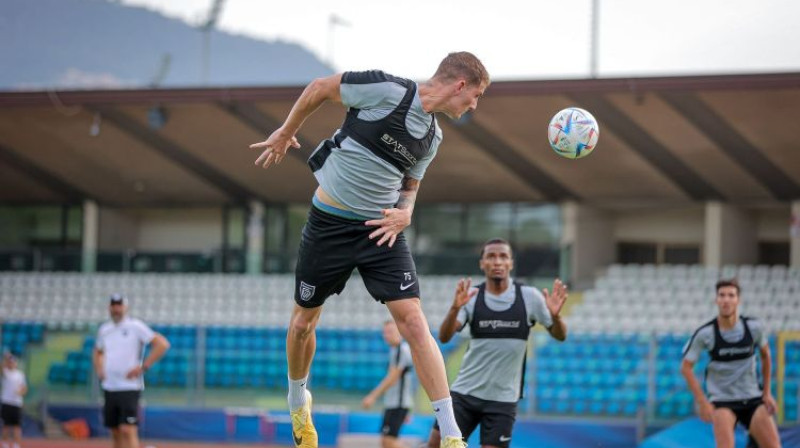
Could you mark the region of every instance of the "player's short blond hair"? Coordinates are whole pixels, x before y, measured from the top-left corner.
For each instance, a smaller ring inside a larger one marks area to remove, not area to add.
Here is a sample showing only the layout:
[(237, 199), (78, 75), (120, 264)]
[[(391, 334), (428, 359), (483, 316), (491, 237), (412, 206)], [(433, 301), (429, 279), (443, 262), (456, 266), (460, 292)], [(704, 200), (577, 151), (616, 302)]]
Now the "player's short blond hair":
[(432, 78), (447, 82), (462, 78), (470, 85), (477, 86), (490, 84), (490, 78), (488, 72), (482, 63), (476, 56), (469, 52), (462, 51), (449, 53), (441, 62)]

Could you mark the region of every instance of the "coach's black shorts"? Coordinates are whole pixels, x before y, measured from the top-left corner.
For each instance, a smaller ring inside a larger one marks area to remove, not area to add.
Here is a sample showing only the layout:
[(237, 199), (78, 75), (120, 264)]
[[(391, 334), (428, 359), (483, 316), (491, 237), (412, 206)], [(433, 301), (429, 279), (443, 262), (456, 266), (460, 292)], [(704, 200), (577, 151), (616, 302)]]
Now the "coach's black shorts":
[(105, 427), (111, 428), (115, 428), (121, 425), (138, 425), (139, 417), (139, 405), (140, 391), (135, 390), (131, 391), (104, 391), (104, 402), (103, 415)]
[(0, 417), (1, 418), (4, 426), (21, 426), (22, 414), (22, 409), (21, 407), (8, 404), (2, 404), (0, 407)]
[(731, 410), (735, 415), (738, 422), (745, 426), (749, 430), (750, 425), (752, 418), (758, 407), (763, 404), (763, 400), (761, 397), (751, 398), (751, 399), (731, 401), (715, 401), (711, 403), (718, 408), (726, 408)]
[(404, 422), (409, 412), (409, 408), (389, 408), (384, 411), (381, 433), (385, 436), (398, 437), (400, 429)]
[(367, 226), (362, 222), (331, 215), (312, 206), (302, 233), (296, 268), (295, 302), (302, 307), (311, 308), (321, 306), (329, 296), (342, 291), (354, 268), (358, 269), (367, 289), (374, 299), (382, 302), (421, 296), (415, 265), (404, 235), (400, 233), (391, 249), (387, 243), (377, 247), (377, 239), (369, 240), (369, 234), (377, 228)]
[[(517, 404), (513, 403), (486, 400), (466, 395), (459, 394), (451, 391), (456, 422), (465, 440), (469, 438), (479, 423), (480, 427), (480, 445), (490, 445), (505, 448), (510, 444), (513, 426), (516, 418)], [(438, 430), (438, 422), (434, 422), (434, 428)]]

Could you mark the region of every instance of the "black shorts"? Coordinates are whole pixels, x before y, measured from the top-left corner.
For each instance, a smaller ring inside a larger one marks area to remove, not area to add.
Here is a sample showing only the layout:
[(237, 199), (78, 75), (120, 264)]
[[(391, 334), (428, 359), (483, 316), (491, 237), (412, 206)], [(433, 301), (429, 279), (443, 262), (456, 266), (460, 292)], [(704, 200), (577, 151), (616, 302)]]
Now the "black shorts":
[[(469, 438), (479, 423), (480, 427), (480, 444), (505, 448), (509, 446), (517, 411), (517, 403), (491, 401), (451, 392), (456, 422), (465, 440)], [(438, 430), (438, 422), (434, 422), (434, 428)]]
[(121, 425), (138, 425), (139, 419), (139, 405), (140, 391), (104, 391), (104, 398), (103, 417), (105, 427), (111, 428), (115, 428)]
[(2, 420), (4, 426), (21, 426), (22, 416), (22, 408), (18, 406), (7, 404), (2, 404), (0, 407), (0, 417)]
[(732, 401), (715, 401), (711, 403), (718, 408), (726, 408), (731, 410), (735, 414), (738, 423), (740, 423), (749, 430), (750, 425), (752, 418), (758, 407), (763, 404), (763, 400), (761, 397), (751, 398), (751, 399)]
[(414, 262), (404, 235), (400, 233), (391, 249), (387, 243), (377, 247), (377, 239), (369, 240), (369, 234), (377, 228), (368, 226), (361, 222), (332, 215), (312, 206), (302, 233), (296, 268), (295, 300), (298, 305), (308, 308), (321, 306), (330, 295), (341, 293), (353, 270), (358, 269), (367, 289), (374, 299), (383, 302), (421, 296)]
[(385, 409), (383, 419), (381, 432), (385, 436), (398, 437), (400, 429), (404, 422), (409, 412), (409, 408), (388, 408), (390, 409)]

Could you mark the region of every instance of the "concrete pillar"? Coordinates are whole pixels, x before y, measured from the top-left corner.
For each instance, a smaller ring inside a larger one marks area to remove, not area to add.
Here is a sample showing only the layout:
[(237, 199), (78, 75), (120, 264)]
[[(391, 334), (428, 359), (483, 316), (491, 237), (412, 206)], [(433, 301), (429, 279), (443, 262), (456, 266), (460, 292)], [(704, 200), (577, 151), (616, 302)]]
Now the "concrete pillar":
[(92, 200), (85, 200), (83, 206), (82, 245), (82, 272), (89, 273), (96, 271), (97, 251), (98, 247), (99, 227), (99, 209), (97, 203)]
[(796, 200), (791, 203), (791, 209), (790, 246), (790, 267), (796, 269), (800, 269), (800, 200)]
[(613, 216), (609, 213), (596, 208), (570, 201), (561, 204), (562, 218), (564, 227), (561, 244), (561, 255), (566, 259), (562, 261), (562, 272), (572, 284), (575, 289), (591, 283), (598, 269), (614, 262), (616, 250), (615, 246)]
[(719, 267), (722, 265), (721, 256), (722, 234), (722, 203), (715, 201), (711, 202), (707, 202), (705, 207), (704, 240), (703, 255), (705, 267)]
[(249, 202), (249, 213), (247, 227), (247, 248), (246, 253), (247, 267), (246, 272), (249, 274), (260, 274), (263, 269), (264, 237), (264, 221), (265, 209), (263, 204), (255, 199)]
[(711, 267), (720, 267), (725, 265), (756, 264), (758, 260), (758, 249), (756, 219), (752, 213), (733, 205), (715, 201), (708, 201), (705, 208), (704, 257), (704, 265)]

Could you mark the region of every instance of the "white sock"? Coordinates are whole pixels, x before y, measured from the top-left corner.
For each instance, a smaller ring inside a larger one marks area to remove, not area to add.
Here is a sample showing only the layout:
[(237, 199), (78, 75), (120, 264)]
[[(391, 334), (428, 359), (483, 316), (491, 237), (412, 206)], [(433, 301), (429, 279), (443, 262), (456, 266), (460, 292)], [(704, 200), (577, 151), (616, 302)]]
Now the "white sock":
[(449, 436), (462, 438), (462, 434), (455, 420), (451, 396), (443, 399), (438, 400), (431, 403), (437, 420), (439, 425), (441, 437), (443, 439)]
[(305, 391), (308, 377), (295, 380), (289, 379), (289, 388), (288, 399), (290, 411), (295, 411), (303, 406), (306, 401)]
[(13, 448), (20, 448), (20, 445), (16, 443), (14, 443), (13, 446)]
[(9, 444), (7, 442), (3, 441), (1, 446), (3, 447), (1, 448), (9, 448)]

